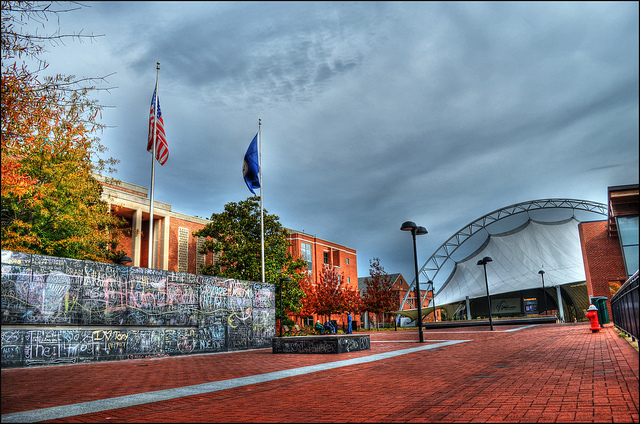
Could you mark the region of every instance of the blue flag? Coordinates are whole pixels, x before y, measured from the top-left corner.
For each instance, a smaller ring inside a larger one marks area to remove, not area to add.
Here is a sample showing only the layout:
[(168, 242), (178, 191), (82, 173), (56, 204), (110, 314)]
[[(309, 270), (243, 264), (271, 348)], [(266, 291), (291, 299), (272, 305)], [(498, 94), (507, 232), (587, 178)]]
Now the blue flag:
[(255, 195), (254, 189), (260, 188), (259, 173), (260, 172), (259, 165), (257, 138), (258, 134), (256, 134), (249, 146), (244, 157), (243, 168), (243, 176), (246, 184), (250, 191)]

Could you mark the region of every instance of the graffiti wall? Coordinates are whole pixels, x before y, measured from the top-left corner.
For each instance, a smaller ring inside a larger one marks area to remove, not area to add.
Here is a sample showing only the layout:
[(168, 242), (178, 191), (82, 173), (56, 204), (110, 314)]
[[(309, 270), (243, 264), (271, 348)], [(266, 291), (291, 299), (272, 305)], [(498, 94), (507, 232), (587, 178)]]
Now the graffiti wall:
[(1, 364), (2, 368), (142, 358), (270, 347), (275, 333), (274, 285), (262, 283), (53, 257), (2, 250), (2, 301)]

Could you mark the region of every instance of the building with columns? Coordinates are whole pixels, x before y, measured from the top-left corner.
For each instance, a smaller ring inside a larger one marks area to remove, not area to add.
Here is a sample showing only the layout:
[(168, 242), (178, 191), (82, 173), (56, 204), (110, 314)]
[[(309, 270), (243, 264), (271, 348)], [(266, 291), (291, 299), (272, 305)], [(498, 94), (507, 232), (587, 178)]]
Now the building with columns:
[[(154, 200), (153, 223), (153, 233), (154, 265), (150, 268), (165, 270), (198, 274), (203, 265), (213, 263), (213, 254), (203, 255), (197, 252), (204, 239), (192, 237), (194, 232), (205, 227), (209, 220), (172, 211), (172, 205)], [(149, 267), (149, 235), (150, 201), (147, 188), (134, 184), (96, 175), (95, 177), (103, 184), (103, 199), (109, 203), (112, 213), (125, 219), (127, 223), (127, 227), (118, 247), (126, 252), (131, 257), (133, 266), (142, 267)]]

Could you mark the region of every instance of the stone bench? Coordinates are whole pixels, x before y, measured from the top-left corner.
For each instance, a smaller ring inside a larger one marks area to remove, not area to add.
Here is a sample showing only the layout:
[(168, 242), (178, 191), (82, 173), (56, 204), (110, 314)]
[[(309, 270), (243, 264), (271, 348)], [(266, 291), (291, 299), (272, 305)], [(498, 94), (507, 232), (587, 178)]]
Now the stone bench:
[(361, 335), (355, 334), (335, 334), (331, 335), (317, 335), (286, 337), (276, 337), (272, 339), (272, 353), (305, 354), (335, 354), (366, 350), (370, 350), (370, 338), (368, 334)]

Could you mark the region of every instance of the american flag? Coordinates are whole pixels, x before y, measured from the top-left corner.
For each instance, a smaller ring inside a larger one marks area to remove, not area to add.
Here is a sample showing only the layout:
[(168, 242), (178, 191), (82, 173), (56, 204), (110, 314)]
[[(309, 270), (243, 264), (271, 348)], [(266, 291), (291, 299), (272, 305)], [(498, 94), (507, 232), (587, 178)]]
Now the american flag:
[[(165, 164), (169, 156), (169, 151), (164, 129), (164, 125), (160, 106), (159, 97), (157, 105), (158, 109), (157, 113), (156, 136), (156, 141), (157, 145), (156, 154), (156, 158), (161, 165)], [(150, 108), (149, 127), (149, 132), (147, 150), (153, 154), (153, 141), (154, 119), (154, 109), (156, 101), (156, 91), (154, 90)]]

